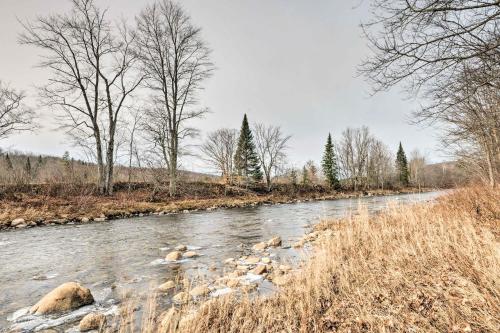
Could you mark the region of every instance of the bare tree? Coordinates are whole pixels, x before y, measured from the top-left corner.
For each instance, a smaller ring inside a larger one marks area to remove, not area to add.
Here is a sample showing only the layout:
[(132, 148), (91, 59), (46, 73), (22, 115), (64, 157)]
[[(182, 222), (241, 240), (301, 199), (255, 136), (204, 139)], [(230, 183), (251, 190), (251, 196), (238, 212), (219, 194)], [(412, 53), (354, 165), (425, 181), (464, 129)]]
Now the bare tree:
[(226, 183), (232, 184), (234, 168), (233, 166), (234, 156), (236, 150), (238, 138), (238, 131), (234, 129), (220, 129), (208, 134), (206, 139), (201, 148), (203, 154), (205, 159), (209, 163), (220, 172)]
[(134, 40), (134, 34), (129, 31), (124, 23), (115, 29), (106, 16), (107, 12), (96, 7), (93, 0), (72, 0), (73, 7), (70, 13), (37, 18), (34, 22), (24, 23), (25, 32), (20, 36), (20, 43), (36, 46), (44, 51), (40, 67), (50, 69), (51, 75), (48, 83), (40, 89), (42, 98), (49, 107), (56, 107), (63, 111), (63, 126), (79, 138), (92, 138), (98, 170), (98, 186), (102, 193), (113, 194), (113, 178), (115, 135), (120, 112), (126, 105), (128, 98), (139, 85), (142, 79), (134, 70), (136, 59), (131, 47)]
[(412, 151), (410, 155), (410, 159), (408, 164), (409, 168), (410, 183), (419, 188), (426, 185), (426, 174), (425, 170), (426, 166), (426, 161), (425, 156), (422, 155), (419, 150), (415, 149), (417, 150)]
[[(420, 111), (419, 115), (427, 120), (436, 121), (443, 125), (443, 139), (448, 151), (452, 152), (461, 159), (461, 164), (473, 174), (478, 176), (491, 186), (498, 184), (500, 177), (500, 91), (500, 67), (498, 71), (473, 70), (465, 69), (455, 78), (436, 86), (432, 93), (433, 105)], [(483, 84), (486, 82), (493, 82), (493, 84)]]
[(362, 65), (361, 70), (374, 85), (375, 91), (386, 89), (400, 83), (405, 83), (410, 93), (426, 98), (420, 110), (415, 112), (416, 122), (439, 125), (444, 130), (443, 143), (454, 152), (468, 168), (492, 186), (498, 184), (500, 158), (498, 100), (500, 64), (500, 0), (450, 0), (446, 1), (434, 0), (372, 0), (373, 20), (363, 26), (375, 54)]
[(186, 124), (192, 119), (201, 117), (208, 110), (196, 108), (197, 102), (197, 94), (202, 87), (202, 82), (211, 75), (214, 68), (210, 58), (210, 51), (201, 36), (201, 30), (193, 25), (190, 18), (181, 6), (168, 0), (163, 0), (145, 8), (137, 19), (137, 27), (138, 31), (137, 48), (142, 64), (142, 68), (146, 75), (145, 83), (152, 93), (152, 106), (148, 116), (148, 130), (151, 134), (151, 139), (159, 149), (169, 173), (169, 189), (170, 195), (175, 196), (179, 154), (182, 148), (181, 144), (182, 140), (193, 135), (196, 131)]
[(136, 139), (137, 141), (136, 135), (136, 131), (138, 130), (141, 123), (141, 118), (142, 114), (137, 110), (134, 111), (130, 124), (129, 130), (128, 155), (128, 187), (129, 191), (131, 190), (132, 170), (133, 164), (133, 160), (134, 156), (138, 157), (138, 149)]
[(367, 175), (368, 179), (368, 185), (372, 185), (378, 188), (384, 189), (387, 183), (390, 181), (393, 174), (393, 157), (390, 151), (386, 145), (376, 138), (372, 138), (369, 147), (369, 154)]
[(17, 132), (30, 130), (33, 129), (33, 121), (34, 113), (31, 108), (30, 108), (23, 103), (25, 97), (23, 93), (15, 90), (4, 84), (0, 80), (0, 140), (8, 137), (12, 134)]
[(348, 128), (344, 131), (343, 131), (341, 140), (337, 148), (341, 173), (345, 179), (349, 180), (353, 189), (357, 190), (359, 185), (366, 185), (366, 176), (369, 154), (370, 143), (372, 139), (368, 129), (365, 125), (364, 127), (352, 129), (353, 128)]
[(402, 81), (407, 82), (407, 87), (414, 91), (432, 82), (452, 77), (465, 66), (473, 68), (480, 62), (492, 68), (498, 66), (500, 47), (498, 24), (500, 17), (500, 0), (494, 0), (372, 0), (372, 21), (362, 25), (375, 55), (363, 63), (361, 70), (375, 85), (376, 90), (386, 89)]
[(272, 188), (272, 182), (273, 176), (284, 162), (285, 162), (286, 156), (285, 152), (287, 148), (287, 143), (291, 136), (285, 136), (282, 132), (280, 126), (266, 126), (262, 124), (255, 124), (254, 129), (256, 148), (258, 157), (265, 175), (267, 188), (269, 192)]
[(309, 183), (316, 184), (318, 181), (318, 171), (319, 169), (316, 164), (313, 160), (307, 160), (303, 168), (303, 183), (305, 184), (311, 182)]

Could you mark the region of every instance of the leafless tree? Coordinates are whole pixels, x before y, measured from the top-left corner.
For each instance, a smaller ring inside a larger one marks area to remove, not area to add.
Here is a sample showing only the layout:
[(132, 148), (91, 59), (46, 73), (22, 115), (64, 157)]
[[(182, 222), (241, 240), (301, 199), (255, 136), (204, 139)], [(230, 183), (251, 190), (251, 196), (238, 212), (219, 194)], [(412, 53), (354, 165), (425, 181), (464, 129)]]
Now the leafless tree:
[(372, 20), (362, 25), (375, 55), (363, 63), (361, 70), (374, 84), (376, 90), (386, 89), (404, 80), (410, 90), (415, 91), (429, 83), (452, 77), (464, 67), (475, 68), (479, 62), (491, 68), (497, 67), (500, 57), (500, 40), (498, 23), (500, 19), (500, 0), (372, 0)]
[(370, 141), (369, 148), (369, 155), (367, 168), (368, 186), (372, 185), (378, 188), (384, 189), (387, 183), (389, 183), (393, 174), (393, 157), (389, 149), (384, 143), (377, 139), (372, 137)]
[(268, 126), (261, 124), (254, 124), (254, 130), (256, 151), (264, 173), (268, 191), (272, 190), (272, 180), (274, 175), (286, 160), (286, 155), (287, 143), (291, 137), (283, 134), (279, 126)]
[(370, 142), (371, 142), (371, 136), (367, 127), (365, 126), (360, 128), (348, 128), (344, 131), (343, 131), (341, 140), (337, 148), (341, 173), (345, 179), (349, 180), (353, 189), (357, 190), (359, 185), (365, 184), (366, 173), (368, 162)]
[(0, 80), (0, 140), (8, 137), (12, 134), (17, 132), (30, 130), (33, 129), (33, 121), (34, 113), (31, 108), (30, 108), (24, 104), (25, 95), (21, 92), (15, 90), (4, 84)]
[(205, 159), (209, 163), (220, 172), (222, 176), (228, 184), (232, 184), (234, 168), (233, 166), (234, 156), (236, 150), (238, 138), (238, 131), (233, 129), (220, 129), (208, 134), (206, 139), (201, 148), (203, 154)]
[(146, 75), (145, 83), (152, 93), (152, 106), (148, 118), (149, 128), (152, 139), (160, 150), (169, 173), (169, 189), (170, 195), (175, 196), (179, 154), (182, 148), (181, 144), (182, 140), (193, 135), (196, 131), (187, 125), (191, 119), (201, 117), (208, 110), (196, 108), (197, 102), (197, 94), (202, 87), (202, 82), (211, 75), (214, 68), (210, 58), (210, 50), (202, 38), (200, 29), (192, 24), (190, 18), (181, 6), (168, 0), (163, 0), (145, 8), (137, 19), (138, 38), (137, 43), (137, 52), (141, 60), (143, 70)]
[(490, 70), (484, 67), (472, 69), (464, 67), (456, 76), (445, 81), (435, 83), (430, 90), (427, 97), (433, 102), (418, 112), (419, 119), (431, 123), (439, 123), (446, 151), (453, 153), (461, 160), (461, 165), (467, 168), (470, 174), (478, 176), (493, 187), (497, 184), (500, 176), (500, 103), (500, 67), (496, 70)]
[(25, 31), (20, 37), (20, 43), (36, 46), (44, 51), (40, 66), (52, 72), (48, 83), (40, 89), (42, 98), (48, 106), (63, 110), (63, 124), (69, 132), (76, 133), (77, 138), (92, 138), (98, 170), (98, 186), (102, 193), (113, 194), (113, 177), (115, 150), (115, 135), (120, 112), (126, 105), (131, 94), (139, 85), (143, 78), (134, 71), (136, 58), (131, 49), (135, 36), (123, 23), (116, 28), (106, 17), (107, 12), (99, 9), (92, 0), (72, 0), (73, 8), (69, 13), (40, 17), (33, 21), (24, 24)]
[(415, 150), (410, 153), (410, 159), (408, 163), (409, 168), (410, 182), (413, 185), (419, 188), (426, 185), (426, 171), (425, 169), (427, 164), (426, 161), (425, 156), (422, 155), (418, 149)]
[(129, 192), (131, 189), (132, 172), (133, 162), (133, 158), (138, 156), (138, 152), (136, 132), (139, 128), (141, 123), (141, 118), (142, 114), (137, 108), (133, 113), (132, 118), (130, 122), (129, 128), (128, 143), (128, 182)]
[(386, 89), (400, 83), (405, 83), (409, 91), (417, 96), (425, 97), (425, 102), (415, 114), (416, 123), (437, 124), (444, 130), (443, 141), (448, 150), (452, 150), (468, 169), (482, 178), (493, 187), (498, 183), (500, 158), (499, 143), (499, 119), (498, 96), (500, 89), (500, 82), (498, 78), (500, 73), (500, 0), (495, 0), (373, 0), (372, 5), (374, 19), (363, 26), (375, 54), (362, 65), (361, 70), (374, 84), (375, 91)]
[(309, 183), (316, 184), (318, 181), (318, 171), (319, 169), (316, 164), (313, 160), (307, 160), (305, 164), (302, 171), (303, 171), (303, 182), (304, 184)]

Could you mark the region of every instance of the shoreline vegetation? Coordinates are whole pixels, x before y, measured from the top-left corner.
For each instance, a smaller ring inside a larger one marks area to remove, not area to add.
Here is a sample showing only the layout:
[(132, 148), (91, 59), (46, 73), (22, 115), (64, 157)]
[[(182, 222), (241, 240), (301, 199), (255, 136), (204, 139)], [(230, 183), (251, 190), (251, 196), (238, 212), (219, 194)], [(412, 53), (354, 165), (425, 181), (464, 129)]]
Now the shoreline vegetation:
[(279, 184), (270, 192), (262, 188), (244, 188), (216, 183), (200, 182), (187, 182), (182, 185), (184, 192), (173, 198), (166, 192), (157, 191), (149, 184), (117, 184), (115, 193), (109, 197), (94, 193), (92, 185), (77, 185), (73, 184), (8, 186), (2, 189), (0, 204), (0, 231), (50, 225), (102, 222), (109, 220), (151, 215), (159, 215), (225, 208), (238, 208), (268, 204), (296, 203), (301, 201), (330, 200), (370, 196), (390, 195), (433, 191), (431, 188), (420, 188), (380, 189), (357, 191), (348, 190), (342, 191), (332, 191), (327, 187), (319, 185), (301, 185)]
[[(370, 214), (366, 211), (340, 219), (325, 220), (315, 226), (314, 231), (303, 238), (314, 247), (299, 266), (285, 272), (276, 272), (271, 281), (279, 280), (277, 293), (262, 296), (246, 293), (240, 294), (234, 293), (197, 302), (182, 302), (163, 312), (159, 311), (155, 304), (162, 295), (153, 294), (144, 306), (141, 332), (404, 332), (498, 332), (500, 328), (499, 310), (500, 306), (500, 259), (497, 252), (500, 238), (500, 191), (480, 186), (457, 190), (438, 199), (435, 204), (396, 205), (379, 214)], [(126, 305), (113, 321), (113, 331), (133, 332), (134, 312), (136, 307)], [(181, 294), (190, 294), (188, 289)], [(99, 331), (106, 331), (105, 326)]]

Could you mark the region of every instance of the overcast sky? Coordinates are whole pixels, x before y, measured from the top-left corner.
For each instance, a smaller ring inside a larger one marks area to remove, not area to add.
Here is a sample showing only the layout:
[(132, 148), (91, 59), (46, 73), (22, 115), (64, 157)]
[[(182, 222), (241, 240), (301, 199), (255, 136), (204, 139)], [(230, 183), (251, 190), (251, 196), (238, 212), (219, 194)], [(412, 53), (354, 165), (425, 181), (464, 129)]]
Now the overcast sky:
[[(292, 135), (289, 152), (291, 165), (300, 166), (310, 158), (319, 163), (328, 131), (337, 139), (344, 128), (368, 125), (373, 134), (395, 151), (400, 140), (408, 154), (417, 147), (435, 163), (443, 159), (437, 150), (436, 130), (420, 128), (408, 124), (411, 112), (418, 104), (414, 101), (408, 101), (400, 91), (396, 90), (370, 97), (369, 87), (362, 78), (356, 76), (356, 68), (369, 51), (358, 24), (368, 16), (366, 0), (293, 0), (182, 0), (181, 3), (191, 16), (194, 23), (202, 28), (204, 38), (213, 50), (213, 60), (217, 68), (212, 78), (207, 81), (200, 99), (201, 105), (209, 107), (212, 112), (203, 120), (196, 123), (203, 133), (222, 127), (239, 128), (243, 114), (247, 113), (250, 121), (282, 126), (285, 133)], [(51, 13), (66, 11), (69, 7), (68, 0), (0, 0), (0, 79), (19, 89), (24, 89), (32, 101), (36, 100), (34, 85), (45, 83), (48, 74), (35, 66), (38, 60), (37, 49), (16, 44), (21, 27), (17, 19), (24, 20)], [(60, 155), (67, 150), (75, 157), (79, 157), (77, 148), (72, 147), (62, 132), (57, 131), (50, 110), (39, 110), (42, 115), (40, 122), (42, 128), (35, 133), (18, 135), (0, 142), (0, 148)], [(150, 0), (97, 0), (98, 5), (109, 8), (111, 18), (124, 17), (133, 25), (135, 16)], [(202, 164), (194, 160), (184, 162), (185, 169), (198, 169)]]

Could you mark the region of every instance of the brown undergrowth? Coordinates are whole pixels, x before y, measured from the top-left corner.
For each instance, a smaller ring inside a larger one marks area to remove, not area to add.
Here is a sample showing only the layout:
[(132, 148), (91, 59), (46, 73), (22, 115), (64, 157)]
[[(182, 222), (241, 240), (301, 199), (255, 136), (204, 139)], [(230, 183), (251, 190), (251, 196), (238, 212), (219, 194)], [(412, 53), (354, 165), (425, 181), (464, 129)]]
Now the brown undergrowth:
[(323, 221), (316, 229), (329, 235), (316, 243), (315, 252), (276, 294), (265, 297), (244, 297), (228, 296), (203, 302), (194, 314), (188, 314), (182, 309), (161, 314), (148, 321), (146, 332), (404, 332), (500, 332), (500, 251), (498, 239), (500, 224), (500, 191), (477, 187), (456, 191), (440, 199), (436, 203), (402, 207), (394, 205), (384, 213), (371, 216), (365, 211), (342, 220)]

